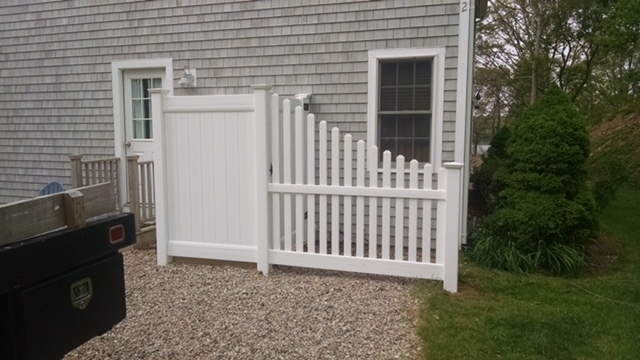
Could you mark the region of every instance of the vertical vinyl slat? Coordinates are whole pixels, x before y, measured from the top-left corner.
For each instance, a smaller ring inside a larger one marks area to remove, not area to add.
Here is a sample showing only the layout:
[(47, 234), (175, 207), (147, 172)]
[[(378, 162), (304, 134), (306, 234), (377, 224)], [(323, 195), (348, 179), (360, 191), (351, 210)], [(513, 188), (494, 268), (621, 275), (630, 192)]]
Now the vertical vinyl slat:
[[(363, 196), (358, 196), (356, 199), (356, 257), (364, 257), (364, 217), (365, 213), (364, 204), (365, 200)], [(356, 165), (356, 186), (360, 188), (365, 186), (365, 142), (361, 140), (357, 142)]]
[[(280, 184), (280, 142), (280, 127), (279, 104), (279, 98), (277, 94), (273, 94), (272, 99), (271, 112), (272, 110), (271, 123), (271, 155), (272, 183), (276, 184)], [(281, 240), (281, 195), (278, 193), (272, 193), (272, 241), (271, 248), (273, 249), (282, 250), (280, 238)]]
[[(313, 114), (309, 114), (307, 118), (307, 175), (306, 184), (315, 184), (315, 118)], [(315, 195), (307, 195), (307, 236), (308, 252), (315, 253)]]
[[(344, 206), (343, 210), (344, 214), (343, 221), (343, 252), (345, 256), (352, 256), (352, 234), (351, 236), (352, 228), (352, 196), (344, 196)], [(352, 136), (348, 133), (344, 138), (344, 187), (353, 187), (352, 170)]]
[[(326, 121), (321, 121), (319, 125), (319, 185), (327, 185), (327, 126)], [(327, 254), (327, 195), (319, 195), (319, 235), (320, 241), (319, 248), (320, 254)]]
[[(225, 177), (218, 174), (213, 179), (213, 198), (215, 202), (213, 209), (215, 216), (210, 220), (213, 225), (212, 237), (219, 243), (225, 243), (229, 237), (229, 233), (226, 225), (228, 216), (226, 209), (226, 203), (228, 200), (228, 195), (226, 189)], [(216, 172), (226, 169), (227, 148), (225, 144), (225, 135), (227, 132), (227, 123), (224, 113), (214, 113), (211, 117), (211, 121), (215, 122), (216, 126), (210, 128), (210, 134), (212, 141), (213, 157), (211, 161)]]
[[(186, 224), (191, 227), (192, 240), (202, 242), (208, 242), (208, 237), (206, 229), (206, 221), (203, 217), (204, 202), (202, 196), (205, 185), (203, 177), (203, 148), (202, 143), (207, 141), (200, 136), (204, 131), (203, 127), (202, 112), (197, 112), (188, 114), (189, 124), (189, 138), (188, 143), (184, 145), (188, 151), (188, 157), (184, 160), (190, 163), (190, 170), (189, 179), (187, 183), (189, 188), (190, 210), (191, 218), (187, 220)], [(239, 191), (236, 185), (242, 176), (239, 169), (239, 164), (242, 159), (238, 152), (232, 150), (231, 152), (235, 157), (230, 158), (228, 162), (236, 164), (232, 171), (228, 171), (226, 175), (237, 181), (229, 181), (230, 186), (228, 187), (234, 199), (239, 199)], [(240, 209), (240, 201), (233, 201), (228, 203), (230, 213), (233, 214), (230, 222), (228, 223), (233, 235), (236, 239), (241, 238), (242, 217)], [(230, 140), (234, 138), (237, 143), (238, 134), (244, 133), (240, 128), (241, 124), (236, 113), (233, 118), (235, 125), (233, 133), (228, 135)], [(227, 142), (228, 148), (233, 149), (232, 145)], [(143, 199), (142, 203), (146, 204), (146, 199)]]
[[(303, 125), (302, 108), (298, 106), (295, 110), (295, 164), (295, 184), (304, 184), (304, 168)], [(303, 206), (304, 195), (300, 194), (295, 194), (295, 218), (296, 226), (295, 230), (296, 236), (296, 252), (303, 252), (303, 241), (305, 236), (304, 225), (304, 215), (305, 209)]]
[[(283, 182), (286, 184), (291, 184), (292, 177), (291, 170), (293, 164), (291, 161), (291, 118), (290, 101), (286, 98), (283, 103), (283, 137), (282, 141), (283, 147), (283, 169), (284, 173)], [(287, 251), (291, 251), (292, 247), (292, 223), (291, 194), (287, 193), (284, 196), (284, 249)]]
[[(395, 240), (394, 244), (395, 248), (395, 260), (399, 261), (403, 260), (404, 224), (404, 198), (396, 198), (395, 203)], [(405, 188), (404, 180), (405, 158), (401, 155), (396, 158), (396, 175), (395, 188)]]
[[(422, 262), (427, 263), (431, 263), (430, 249), (431, 251), (431, 214), (432, 200), (422, 200), (422, 207), (423, 208), (422, 215)], [(424, 164), (424, 171), (423, 188), (427, 190), (432, 190), (432, 177), (433, 169), (431, 164)]]
[[(331, 233), (332, 255), (339, 255), (340, 229), (340, 220), (339, 216), (340, 202), (340, 197), (336, 195), (331, 195)], [(339, 150), (340, 146), (339, 141), (339, 129), (335, 126), (332, 130), (331, 139), (331, 186), (340, 186), (339, 169), (339, 160), (340, 162)]]
[[(369, 258), (377, 258), (377, 231), (378, 197), (369, 197)], [(378, 149), (376, 145), (369, 147), (368, 154), (370, 169), (369, 187), (378, 188), (379, 181), (378, 180)]]
[[(415, 262), (417, 257), (417, 219), (418, 215), (417, 210), (417, 199), (410, 199), (409, 202), (408, 247), (408, 261)], [(412, 189), (418, 189), (418, 161), (414, 159), (410, 163), (409, 188)]]
[[(391, 199), (388, 197), (382, 197), (382, 259), (389, 259), (390, 257), (390, 209), (390, 205)], [(383, 180), (382, 188), (390, 188), (391, 166), (391, 154), (388, 150), (383, 153)]]

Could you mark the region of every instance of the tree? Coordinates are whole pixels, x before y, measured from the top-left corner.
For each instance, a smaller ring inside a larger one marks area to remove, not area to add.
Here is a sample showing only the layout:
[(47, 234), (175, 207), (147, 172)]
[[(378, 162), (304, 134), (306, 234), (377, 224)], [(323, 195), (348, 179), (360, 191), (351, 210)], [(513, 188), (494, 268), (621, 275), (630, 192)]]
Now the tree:
[(595, 204), (587, 185), (586, 161), (589, 155), (589, 139), (584, 119), (564, 92), (558, 86), (551, 86), (545, 94), (518, 118), (506, 148), (508, 159), (497, 171), (495, 177), (501, 189), (497, 199), (496, 210), (487, 217), (485, 224), (486, 233), (476, 246), (476, 255), (488, 265), (519, 271), (541, 270), (556, 273), (565, 273), (575, 271), (583, 264), (583, 247), (594, 234), (596, 227)]
[(552, 83), (556, 83), (575, 100), (582, 95), (591, 80), (600, 45), (596, 42), (603, 30), (601, 21), (609, 0), (490, 0), (489, 16), (478, 26), (478, 43), (477, 50), (479, 67), (501, 69), (501, 74), (507, 83), (509, 104), (509, 111), (514, 116), (536, 101), (539, 92), (544, 92)]
[(474, 77), (474, 93), (477, 94), (474, 104), (475, 109), (474, 114), (473, 129), (472, 136), (473, 154), (476, 155), (476, 150), (481, 143), (489, 143), (496, 133), (505, 123), (509, 106), (509, 93), (503, 73), (509, 70), (504, 69), (488, 67), (476, 69)]

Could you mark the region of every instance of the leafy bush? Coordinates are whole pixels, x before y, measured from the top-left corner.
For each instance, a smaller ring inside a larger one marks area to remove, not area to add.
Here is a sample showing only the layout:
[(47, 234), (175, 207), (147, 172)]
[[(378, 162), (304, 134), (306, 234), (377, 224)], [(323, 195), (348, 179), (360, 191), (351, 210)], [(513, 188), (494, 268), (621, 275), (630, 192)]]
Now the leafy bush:
[(486, 235), (478, 237), (474, 256), (480, 263), (515, 271), (544, 271), (560, 274), (575, 272), (583, 262), (583, 249), (587, 241), (594, 237), (597, 226), (595, 218), (595, 203), (587, 185), (586, 161), (589, 155), (589, 139), (585, 122), (567, 96), (555, 85), (535, 104), (525, 111), (518, 119), (506, 149), (509, 158), (496, 170), (494, 178), (501, 190), (497, 196), (495, 210), (487, 218), (485, 224)]

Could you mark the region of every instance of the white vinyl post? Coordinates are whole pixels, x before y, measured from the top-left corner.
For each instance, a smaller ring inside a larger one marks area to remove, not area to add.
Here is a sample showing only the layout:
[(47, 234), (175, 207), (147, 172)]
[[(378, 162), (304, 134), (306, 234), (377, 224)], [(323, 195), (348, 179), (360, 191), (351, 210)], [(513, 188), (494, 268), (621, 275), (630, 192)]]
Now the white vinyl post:
[(445, 290), (453, 293), (457, 293), (458, 283), (459, 232), (461, 197), (460, 188), (463, 164), (461, 163), (445, 163), (444, 167), (446, 170), (446, 196), (445, 205), (446, 209), (445, 222), (445, 243), (443, 248), (444, 252), (444, 274), (443, 278), (444, 282), (443, 286)]
[(157, 253), (157, 264), (163, 266), (167, 265), (171, 258), (168, 254), (168, 207), (167, 200), (165, 163), (166, 159), (163, 102), (164, 97), (169, 93), (169, 90), (155, 89), (150, 89), (152, 105), (152, 123), (154, 131), (154, 142), (153, 140), (154, 159), (155, 195), (156, 203), (156, 231)]
[(270, 114), (269, 107), (271, 96), (270, 91), (272, 86), (264, 85), (253, 85), (255, 100), (255, 138), (254, 140), (256, 152), (256, 207), (255, 212), (256, 226), (255, 231), (257, 250), (257, 269), (265, 275), (269, 272), (270, 268), (268, 252), (269, 252), (269, 237), (271, 233), (269, 226), (271, 218), (268, 200), (268, 179), (269, 166), (268, 155), (269, 151), (267, 141), (267, 124)]

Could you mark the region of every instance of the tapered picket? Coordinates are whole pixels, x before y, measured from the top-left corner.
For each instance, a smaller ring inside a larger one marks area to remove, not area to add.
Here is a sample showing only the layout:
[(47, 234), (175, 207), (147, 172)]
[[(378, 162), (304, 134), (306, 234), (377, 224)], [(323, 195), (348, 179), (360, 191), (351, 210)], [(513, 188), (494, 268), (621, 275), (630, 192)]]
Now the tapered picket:
[[(422, 215), (422, 262), (428, 263), (431, 262), (431, 218), (432, 200), (422, 200), (422, 207), (423, 208)], [(433, 168), (431, 164), (424, 164), (424, 175), (423, 188), (427, 191), (432, 189)]]
[[(286, 184), (292, 184), (292, 170), (293, 164), (291, 160), (291, 118), (290, 101), (286, 98), (283, 103), (283, 140), (282, 144), (283, 148), (283, 182)], [(287, 251), (291, 251), (292, 247), (292, 233), (293, 229), (292, 218), (292, 195), (289, 193), (285, 193), (283, 197), (284, 203), (284, 249)]]
[[(352, 234), (351, 236), (352, 228), (352, 198), (349, 196), (344, 196), (344, 206), (343, 213), (344, 211), (343, 224), (343, 252), (345, 256), (352, 256)], [(352, 187), (352, 136), (348, 133), (344, 138), (344, 187)]]
[[(295, 159), (295, 184), (304, 184), (304, 159), (305, 161), (303, 142), (303, 123), (302, 108), (298, 106), (295, 110), (295, 120), (294, 124), (295, 128), (295, 151), (294, 155)], [(295, 225), (296, 252), (303, 252), (303, 243), (305, 235), (304, 228), (304, 196), (301, 194), (295, 194)]]
[[(321, 121), (319, 125), (319, 185), (327, 185), (327, 125), (325, 121)], [(327, 254), (327, 195), (319, 195), (319, 250), (320, 254)]]
[[(417, 219), (418, 215), (417, 210), (418, 199), (409, 199), (408, 246), (408, 261), (416, 262), (417, 256)], [(418, 161), (414, 159), (410, 163), (409, 186), (410, 189), (418, 189)]]
[[(331, 198), (331, 240), (332, 248), (331, 253), (335, 255), (339, 254), (340, 230), (340, 217), (339, 219), (340, 211), (340, 197), (334, 194)], [(339, 186), (340, 184), (339, 168), (340, 160), (339, 149), (340, 151), (339, 137), (340, 133), (338, 127), (333, 127), (331, 134), (331, 186)]]
[[(396, 198), (395, 203), (395, 232), (394, 239), (395, 253), (394, 260), (403, 260), (404, 224), (404, 198)], [(400, 155), (396, 158), (396, 175), (395, 188), (404, 188), (404, 176), (405, 160), (404, 156)]]
[[(390, 219), (391, 221), (390, 205), (391, 199), (388, 197), (382, 197), (382, 259), (390, 259)], [(391, 188), (391, 154), (388, 150), (383, 153), (383, 163), (382, 188)]]
[[(280, 132), (279, 97), (276, 93), (272, 95), (271, 116), (271, 159), (272, 183), (280, 184)], [(271, 248), (279, 250), (282, 250), (280, 239), (281, 239), (281, 195), (278, 193), (272, 193), (272, 241)]]
[[(356, 199), (356, 257), (364, 257), (364, 232), (365, 198), (359, 195)], [(356, 186), (362, 189), (365, 185), (365, 142), (361, 140), (357, 142), (356, 165)]]
[[(311, 185), (315, 184), (315, 118), (313, 114), (309, 114), (307, 117), (307, 126), (306, 128), (307, 132), (306, 137), (307, 135), (307, 176), (306, 183)], [(307, 208), (306, 212), (307, 216), (307, 251), (311, 253), (315, 253), (315, 195), (307, 195)]]
[[(377, 245), (378, 241), (377, 234), (378, 197), (370, 197), (369, 200), (369, 258), (377, 258)], [(369, 157), (370, 174), (369, 187), (378, 188), (378, 175), (377, 171), (379, 158), (378, 157), (378, 148), (374, 145), (369, 148), (368, 159)]]

